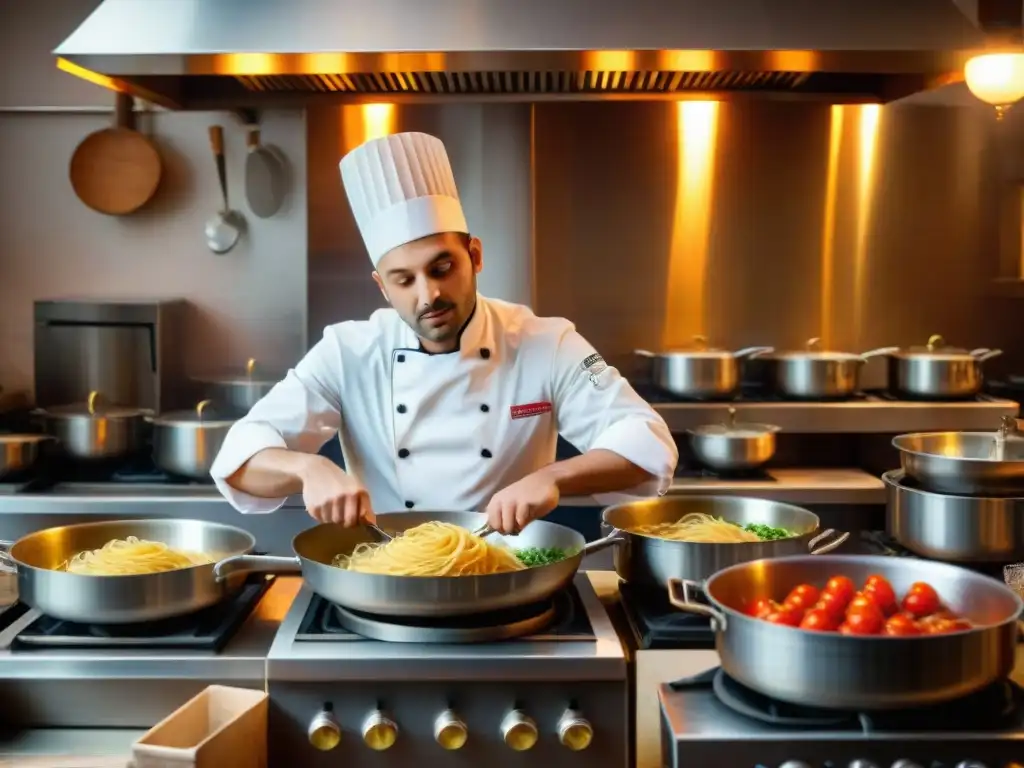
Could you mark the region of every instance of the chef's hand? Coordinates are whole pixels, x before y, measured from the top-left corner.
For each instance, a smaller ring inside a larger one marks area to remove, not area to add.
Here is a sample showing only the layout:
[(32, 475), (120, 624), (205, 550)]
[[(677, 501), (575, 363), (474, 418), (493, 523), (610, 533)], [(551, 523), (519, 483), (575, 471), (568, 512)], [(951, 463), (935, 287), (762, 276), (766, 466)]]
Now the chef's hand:
[(303, 486), (303, 497), (306, 508), (310, 516), (323, 523), (334, 523), (350, 528), (366, 522), (375, 522), (375, 516), (372, 509), (368, 492), (356, 478), (348, 474), (327, 458), (319, 456), (311, 456), (301, 475)]
[(503, 489), (492, 498), (486, 509), (489, 525), (497, 531), (506, 534), (518, 533), (530, 522), (547, 514), (557, 506), (560, 498), (559, 490), (554, 481), (541, 472), (530, 475)]

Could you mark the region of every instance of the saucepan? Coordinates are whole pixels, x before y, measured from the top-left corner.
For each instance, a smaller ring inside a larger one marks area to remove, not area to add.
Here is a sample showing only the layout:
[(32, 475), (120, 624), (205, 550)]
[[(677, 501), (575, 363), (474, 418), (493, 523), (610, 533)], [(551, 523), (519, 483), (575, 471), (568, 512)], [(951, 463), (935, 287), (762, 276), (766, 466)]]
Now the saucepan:
[(973, 397), (981, 390), (984, 380), (982, 363), (1003, 353), (999, 349), (979, 348), (970, 351), (948, 346), (941, 335), (932, 335), (924, 347), (914, 347), (904, 350), (897, 350), (891, 354), (889, 376), (891, 389), (906, 396), (917, 398), (943, 399)]
[(109, 541), (134, 536), (142, 539), (161, 542), (176, 549), (205, 553), (215, 559), (229, 558), (253, 551), (256, 539), (246, 531), (232, 526), (196, 520), (155, 519), (93, 522), (46, 529), (33, 533), (14, 542), (0, 542), (0, 568), (16, 571), (19, 599), (48, 616), (81, 623), (124, 624), (154, 621), (192, 613), (208, 607), (237, 592), (245, 583), (245, 572), (234, 571), (222, 563), (216, 574), (214, 563), (144, 575), (98, 576), (69, 573), (58, 568), (79, 552), (100, 548)]
[(86, 403), (65, 405), (41, 409), (37, 411), (45, 420), (47, 432), (58, 439), (64, 451), (72, 457), (81, 460), (101, 460), (125, 457), (141, 451), (145, 443), (147, 410), (133, 407), (127, 407), (106, 403), (101, 393), (94, 391), (89, 394)]
[(896, 347), (881, 348), (859, 354), (820, 350), (820, 338), (811, 338), (806, 344), (806, 350), (778, 354), (771, 357), (776, 363), (775, 381), (778, 392), (787, 397), (805, 399), (836, 399), (849, 397), (859, 390), (861, 369), (870, 358), (888, 355), (898, 351)]
[(776, 451), (776, 434), (781, 429), (777, 426), (768, 424), (745, 422), (737, 422), (737, 410), (731, 406), (728, 410), (728, 421), (724, 424), (707, 424), (688, 430), (691, 446), (697, 459), (704, 465), (712, 469), (727, 472), (745, 471), (758, 468), (768, 462)]
[[(723, 568), (747, 561), (796, 555), (823, 554), (834, 550), (849, 538), (849, 533), (839, 533), (831, 529), (821, 530), (819, 518), (810, 511), (797, 506), (764, 499), (734, 496), (699, 496), (681, 495), (624, 503), (606, 508), (602, 515), (603, 524), (612, 531), (602, 541), (613, 540), (616, 545), (613, 558), (617, 574), (628, 583), (665, 589), (670, 579), (702, 580)], [(675, 522), (692, 513), (708, 514), (741, 525), (752, 523), (787, 529), (796, 535), (789, 538), (759, 542), (711, 543), (671, 540), (632, 532), (646, 525)]]
[[(681, 610), (710, 617), (716, 633), (716, 647), (723, 670), (734, 680), (766, 696), (800, 705), (858, 711), (917, 707), (961, 698), (1008, 676), (1014, 667), (1022, 600), (1013, 590), (995, 579), (957, 566), (918, 559), (880, 556), (791, 557), (742, 563), (717, 572), (704, 583), (674, 581), (669, 598)], [(930, 583), (950, 610), (974, 623), (973, 629), (944, 634), (903, 637), (849, 636), (835, 632), (815, 632), (773, 624), (748, 615), (744, 609), (760, 597), (781, 600), (798, 584), (822, 586), (833, 576), (843, 575), (860, 585), (872, 574), (884, 576), (901, 595), (915, 582)], [(708, 603), (694, 601), (693, 592), (702, 590)]]
[(167, 472), (195, 480), (208, 480), (211, 467), (231, 426), (235, 423), (234, 419), (221, 417), (212, 410), (210, 399), (199, 402), (194, 410), (167, 413), (150, 419), (153, 426), (153, 452), (155, 465)]
[(56, 444), (56, 439), (48, 435), (24, 434), (2, 434), (0, 438), (0, 480), (6, 480), (20, 476), (32, 469), (37, 463), (45, 451), (47, 447)]
[(749, 347), (735, 352), (708, 347), (707, 339), (702, 336), (696, 336), (692, 348), (670, 350), (657, 353), (641, 349), (635, 350), (635, 354), (652, 360), (652, 381), (659, 388), (681, 398), (694, 399), (722, 399), (732, 397), (740, 386), (739, 360), (759, 356), (773, 351), (771, 347)]
[[(350, 554), (358, 544), (380, 541), (367, 527), (344, 528), (333, 524), (322, 524), (299, 533), (293, 540), (294, 557), (243, 555), (218, 563), (216, 572), (251, 572), (300, 573), (312, 590), (326, 599), (345, 608), (378, 615), (434, 617), (464, 615), (512, 608), (539, 602), (566, 587), (574, 577), (584, 557), (612, 545), (610, 537), (587, 543), (581, 534), (565, 526), (541, 520), (533, 522), (516, 536), (491, 535), (487, 540), (516, 550), (535, 547), (564, 549), (570, 555), (559, 562), (513, 572), (476, 576), (446, 577), (411, 577), (361, 573), (335, 567), (332, 562), (336, 556)], [(377, 523), (389, 532), (400, 532), (429, 521), (450, 522), (473, 532), (486, 523), (486, 515), (470, 512), (397, 512), (379, 516)]]
[(216, 408), (233, 416), (243, 416), (279, 382), (285, 377), (285, 373), (264, 372), (255, 359), (250, 358), (242, 371), (218, 375), (199, 377), (195, 379), (202, 385), (205, 397), (211, 399)]

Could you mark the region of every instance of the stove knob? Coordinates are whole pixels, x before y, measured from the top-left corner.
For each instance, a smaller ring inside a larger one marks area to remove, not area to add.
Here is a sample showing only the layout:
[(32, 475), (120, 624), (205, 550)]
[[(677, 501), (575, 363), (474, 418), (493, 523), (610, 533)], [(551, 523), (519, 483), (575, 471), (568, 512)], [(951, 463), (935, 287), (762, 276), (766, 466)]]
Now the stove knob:
[(308, 728), (308, 739), (311, 745), (321, 751), (328, 751), (334, 749), (339, 743), (341, 739), (341, 729), (336, 719), (330, 711), (324, 710), (317, 714), (311, 722)]
[(987, 766), (980, 762), (969, 760), (958, 763), (955, 768), (987, 768)]
[(779, 766), (779, 768), (812, 768), (810, 765), (802, 761), (792, 760), (793, 761), (788, 761)]
[(447, 750), (458, 750), (464, 746), (468, 738), (468, 729), (465, 723), (452, 710), (448, 709), (441, 713), (435, 721), (434, 730), (435, 741), (443, 748)]
[(573, 751), (582, 751), (590, 746), (594, 734), (592, 726), (589, 721), (582, 717), (579, 711), (572, 709), (567, 709), (558, 721), (557, 730), (561, 744)]
[(919, 764), (910, 760), (906, 759), (901, 759), (893, 763), (891, 768), (923, 768)]
[(526, 751), (532, 748), (537, 742), (539, 735), (538, 729), (535, 722), (518, 709), (509, 712), (501, 722), (500, 731), (505, 744), (510, 748), (516, 751)]
[(382, 711), (376, 710), (367, 717), (363, 724), (362, 731), (363, 742), (374, 751), (384, 751), (393, 746), (398, 736), (398, 727), (396, 723), (385, 715)]
[(851, 762), (848, 768), (879, 768), (876, 764), (867, 760), (858, 759)]

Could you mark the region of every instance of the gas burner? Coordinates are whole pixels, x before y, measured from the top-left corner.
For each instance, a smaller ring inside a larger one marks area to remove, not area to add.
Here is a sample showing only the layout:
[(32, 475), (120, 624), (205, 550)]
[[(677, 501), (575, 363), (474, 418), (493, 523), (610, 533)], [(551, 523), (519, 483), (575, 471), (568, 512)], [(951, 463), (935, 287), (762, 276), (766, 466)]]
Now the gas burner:
[(260, 575), (251, 578), (238, 594), (232, 598), (191, 615), (158, 621), (124, 625), (82, 624), (41, 616), (18, 634), (11, 645), (16, 650), (37, 650), (59, 648), (99, 649), (132, 647), (142, 649), (170, 648), (217, 652), (222, 649), (250, 615), (271, 585), (273, 578)]
[(473, 614), (457, 617), (397, 617), (378, 615), (346, 609), (317, 596), (312, 599), (296, 635), (296, 641), (355, 641), (368, 639), (389, 642), (449, 644), (492, 642), (515, 639), (530, 641), (594, 641), (595, 636), (581, 599), (575, 587), (560, 592), (546, 600), (512, 609)]
[(675, 691), (710, 687), (719, 702), (734, 712), (763, 724), (780, 728), (844, 730), (860, 730), (866, 735), (881, 733), (947, 731), (955, 728), (962, 731), (998, 731), (1019, 723), (1024, 694), (1019, 686), (1007, 680), (999, 681), (979, 691), (954, 701), (909, 709), (861, 712), (809, 707), (778, 701), (748, 688), (727, 675), (721, 668), (715, 668), (695, 677), (670, 683), (668, 687)]
[(713, 649), (715, 645), (715, 635), (709, 617), (683, 612), (671, 605), (666, 592), (662, 589), (644, 588), (623, 582), (619, 584), (620, 603), (640, 650), (665, 649)]
[(688, 467), (680, 465), (675, 472), (674, 478), (681, 479), (735, 481), (776, 482), (775, 478), (762, 468), (757, 468), (745, 470), (734, 470), (730, 471)]

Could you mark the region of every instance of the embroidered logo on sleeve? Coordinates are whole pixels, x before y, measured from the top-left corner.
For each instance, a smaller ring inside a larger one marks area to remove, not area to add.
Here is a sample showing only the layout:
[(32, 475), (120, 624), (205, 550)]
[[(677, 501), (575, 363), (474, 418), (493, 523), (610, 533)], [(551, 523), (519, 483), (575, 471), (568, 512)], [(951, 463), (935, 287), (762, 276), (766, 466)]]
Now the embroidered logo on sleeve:
[(608, 369), (608, 366), (601, 355), (595, 352), (584, 359), (580, 366), (581, 370), (587, 374), (592, 385), (596, 387), (599, 385), (599, 378), (602, 373)]
[(516, 405), (510, 406), (510, 413), (513, 420), (538, 416), (547, 413), (551, 412), (553, 407), (551, 402), (543, 401), (526, 404)]

